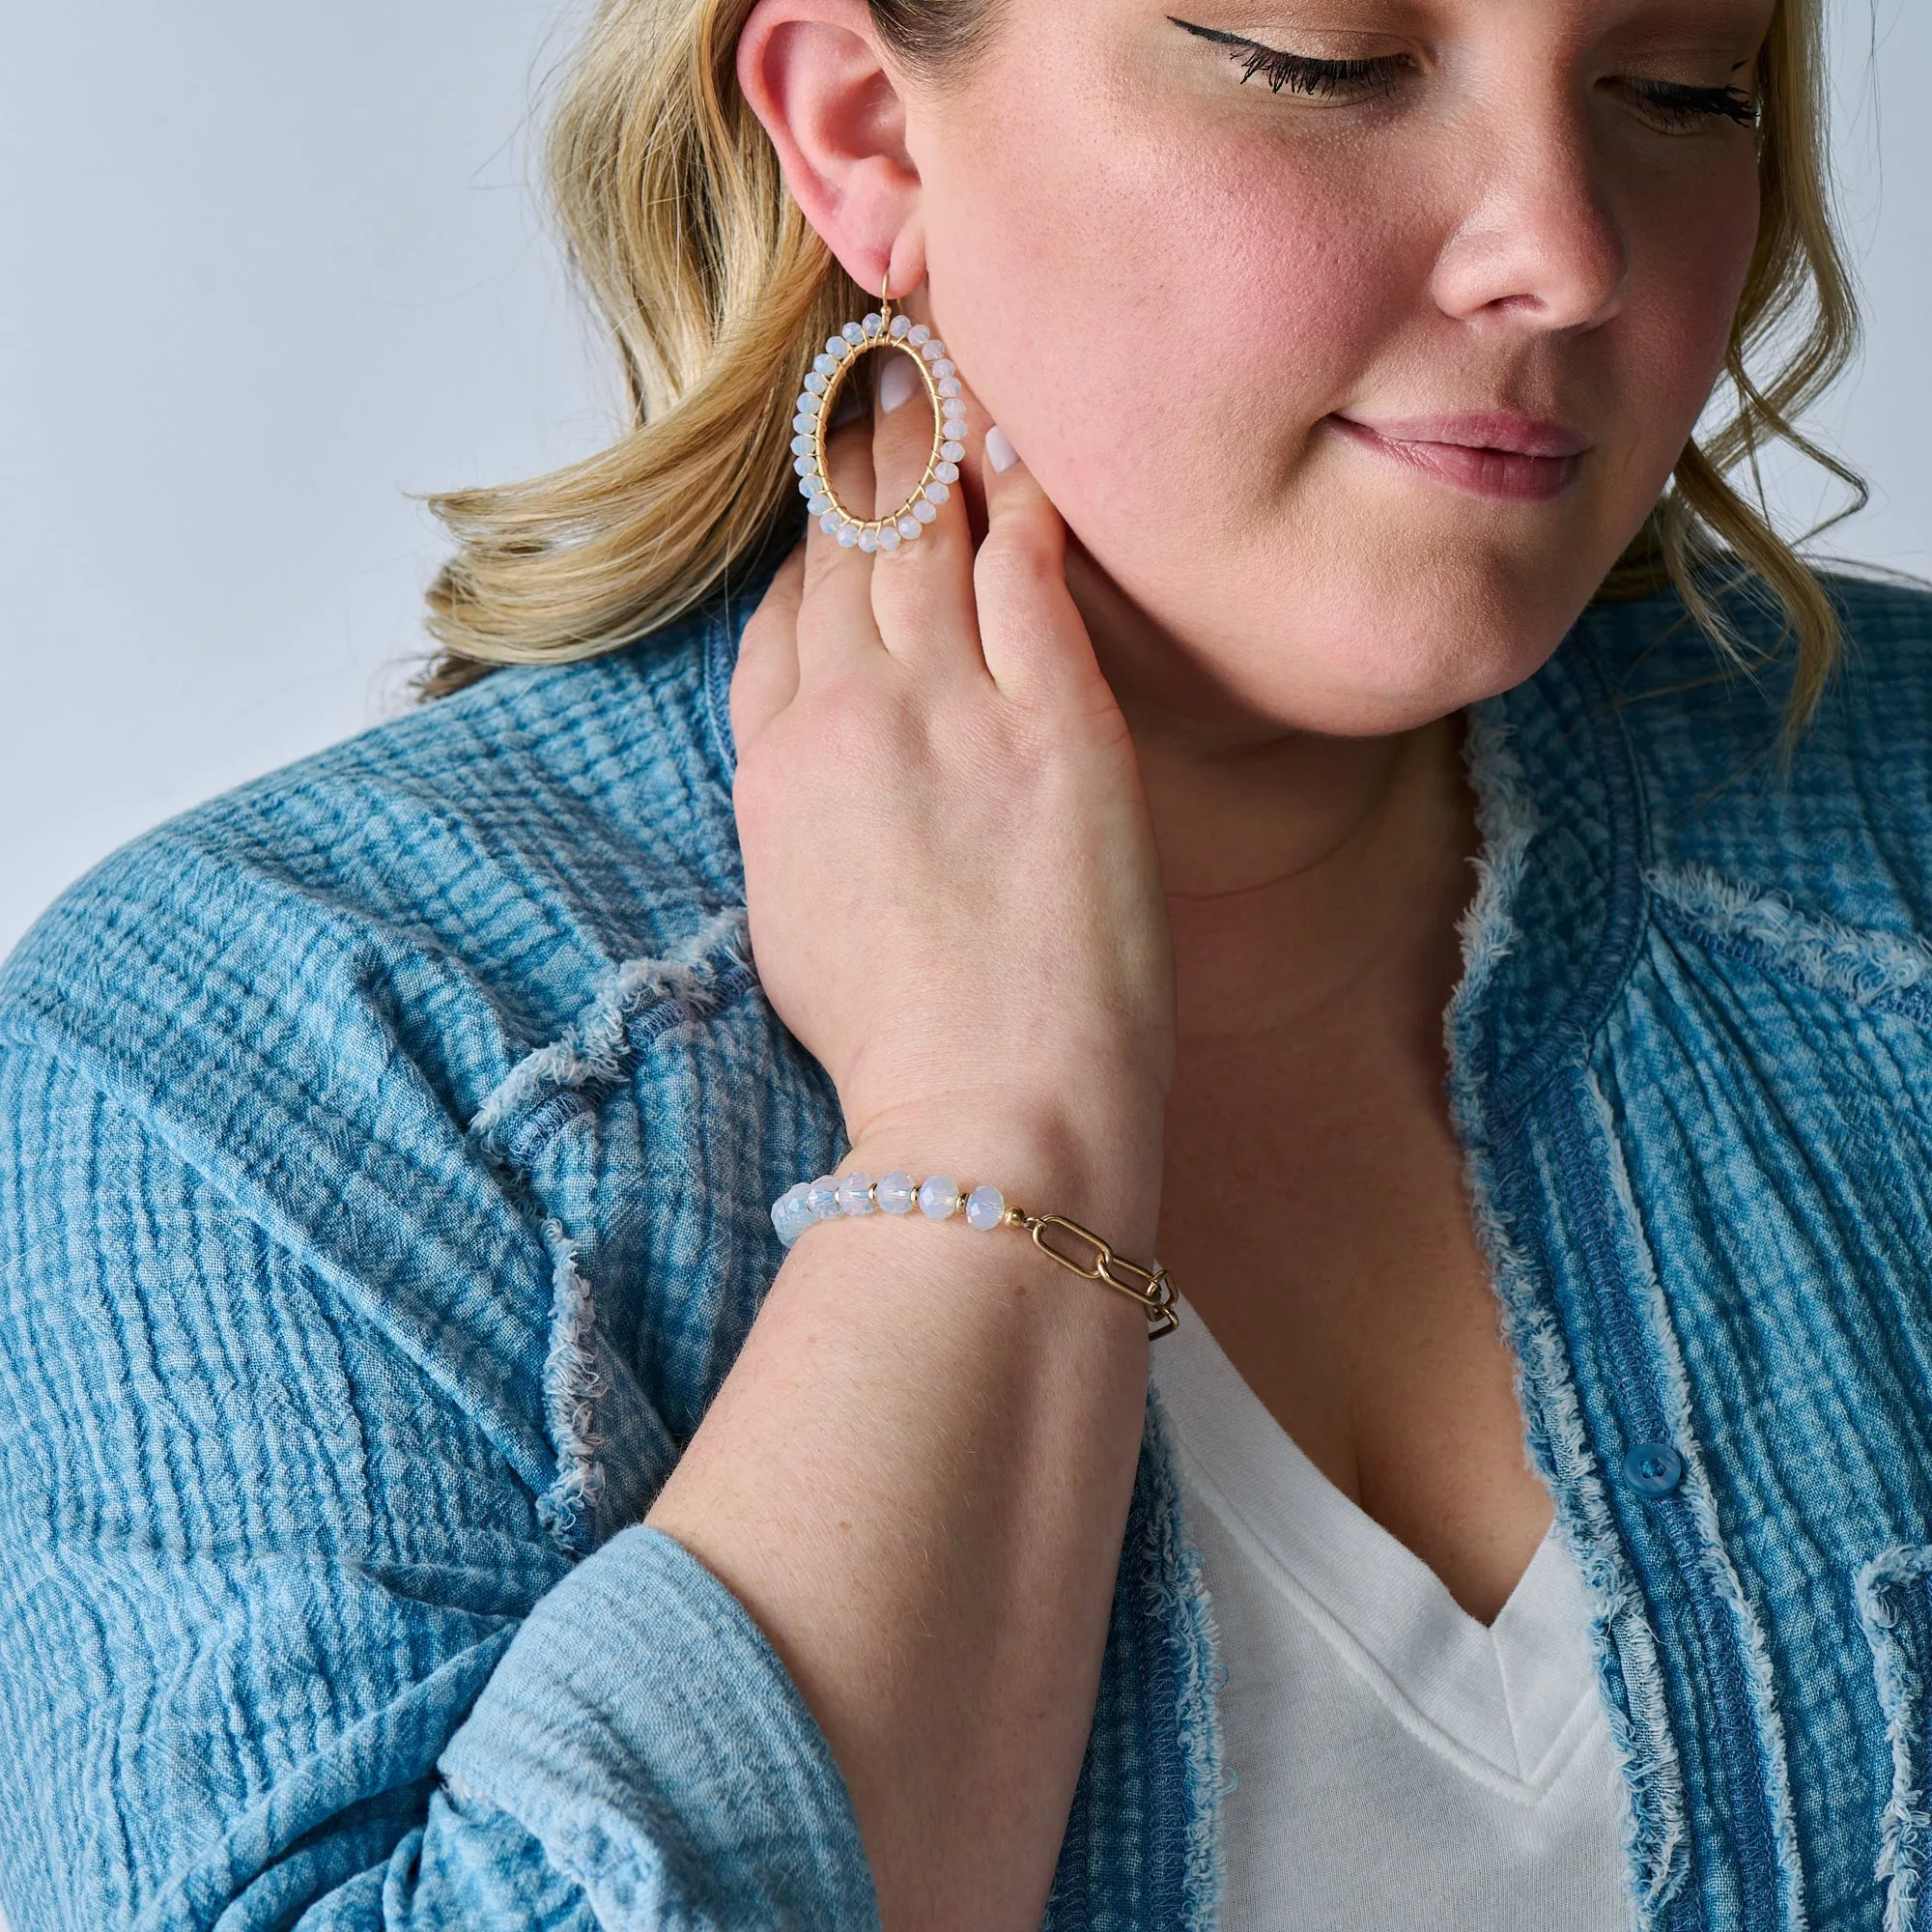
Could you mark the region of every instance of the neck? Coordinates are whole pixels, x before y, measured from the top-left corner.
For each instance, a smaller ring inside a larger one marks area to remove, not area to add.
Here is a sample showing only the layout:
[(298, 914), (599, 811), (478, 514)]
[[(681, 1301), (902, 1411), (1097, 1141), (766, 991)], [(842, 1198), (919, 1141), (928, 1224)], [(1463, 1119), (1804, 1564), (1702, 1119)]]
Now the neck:
[(1393, 736), (1337, 737), (1289, 728), (1241, 706), (1178, 643), (1153, 628), (1083, 556), (1069, 575), (1101, 665), (1134, 737), (1164, 872), (1174, 940), (1180, 1039), (1204, 1039), (1306, 1025), (1336, 1000), (1370, 998), (1389, 1005), (1402, 1023), (1435, 1033), (1460, 965), (1454, 928), (1474, 886), (1467, 863), (1477, 848), (1472, 804), (1462, 769), (1460, 714)]

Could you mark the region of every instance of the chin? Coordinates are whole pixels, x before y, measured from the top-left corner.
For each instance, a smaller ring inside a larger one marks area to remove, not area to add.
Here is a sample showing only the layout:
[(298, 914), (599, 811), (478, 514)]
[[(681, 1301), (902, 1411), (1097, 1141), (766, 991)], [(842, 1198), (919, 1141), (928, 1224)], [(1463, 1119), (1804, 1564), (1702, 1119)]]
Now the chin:
[(1574, 548), (1564, 568), (1467, 546), (1455, 563), (1392, 540), (1376, 555), (1283, 550), (1272, 573), (1225, 557), (1208, 574), (1192, 567), (1122, 586), (1170, 632), (1236, 709), (1290, 728), (1341, 736), (1383, 735), (1418, 727), (1526, 681), (1544, 666), (1585, 607), (1603, 572), (1577, 569)]
[(1310, 637), (1303, 658), (1306, 694), (1281, 694), (1301, 714), (1293, 721), (1305, 728), (1342, 735), (1379, 735), (1416, 728), (1521, 683), (1542, 668), (1562, 639), (1567, 622), (1524, 627), (1520, 612), (1508, 626), (1438, 603), (1427, 609), (1402, 608), (1362, 613), (1354, 624), (1329, 638)]

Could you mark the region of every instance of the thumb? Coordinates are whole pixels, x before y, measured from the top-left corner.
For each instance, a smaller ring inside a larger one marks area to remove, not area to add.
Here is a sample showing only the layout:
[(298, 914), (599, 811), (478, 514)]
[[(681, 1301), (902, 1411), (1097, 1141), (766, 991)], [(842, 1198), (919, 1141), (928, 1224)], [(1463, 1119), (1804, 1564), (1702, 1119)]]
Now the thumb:
[(797, 627), (804, 587), (804, 546), (801, 542), (781, 566), (760, 604), (742, 629), (738, 656), (728, 694), (728, 709), (733, 740), (741, 753), (796, 696), (800, 673), (797, 644)]

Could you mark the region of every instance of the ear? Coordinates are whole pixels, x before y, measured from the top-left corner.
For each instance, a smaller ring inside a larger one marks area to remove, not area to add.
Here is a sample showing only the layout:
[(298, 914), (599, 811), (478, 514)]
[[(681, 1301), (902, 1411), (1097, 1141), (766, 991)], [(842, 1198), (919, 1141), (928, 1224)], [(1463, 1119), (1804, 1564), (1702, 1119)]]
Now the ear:
[(895, 298), (915, 288), (925, 276), (919, 177), (906, 143), (906, 113), (896, 71), (890, 64), (865, 0), (757, 0), (740, 35), (735, 65), (741, 90), (775, 145), (787, 185), (808, 219), (859, 286), (875, 295), (884, 285), (889, 269)]

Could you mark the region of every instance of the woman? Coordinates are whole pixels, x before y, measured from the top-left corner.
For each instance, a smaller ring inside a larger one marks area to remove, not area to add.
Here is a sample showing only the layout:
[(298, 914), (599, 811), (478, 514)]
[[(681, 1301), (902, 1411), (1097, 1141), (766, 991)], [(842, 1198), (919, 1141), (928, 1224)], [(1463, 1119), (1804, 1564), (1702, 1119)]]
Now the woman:
[(1173, 16), (1148, 0), (607, 0), (555, 126), (554, 168), (578, 258), (626, 357), (639, 423), (612, 450), (554, 478), (440, 499), (462, 548), (433, 593), (437, 702), (162, 829), (84, 881), (14, 955), (0, 999), (5, 1790), (4, 1901), (17, 1927), (1367, 1926), (1908, 1927), (1926, 1910), (1932, 1318), (1927, 1293), (1927, 600), (1811, 575), (1727, 479), (1843, 362), (1852, 324), (1821, 184), (1816, 0), (1273, 0)]

